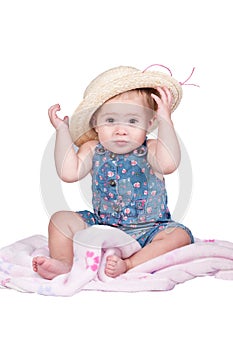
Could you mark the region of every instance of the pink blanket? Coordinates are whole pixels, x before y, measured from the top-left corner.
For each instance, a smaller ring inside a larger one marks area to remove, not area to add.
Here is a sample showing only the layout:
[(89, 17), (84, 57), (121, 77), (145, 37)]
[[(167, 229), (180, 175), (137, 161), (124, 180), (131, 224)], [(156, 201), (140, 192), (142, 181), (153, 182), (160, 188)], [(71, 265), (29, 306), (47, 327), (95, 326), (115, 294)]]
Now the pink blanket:
[(72, 270), (51, 280), (45, 280), (32, 270), (31, 264), (34, 256), (41, 255), (48, 255), (47, 238), (38, 234), (27, 238), (0, 249), (0, 287), (5, 288), (10, 288), (25, 292), (34, 292), (45, 295), (64, 296), (70, 296), (82, 290), (123, 291), (127, 292), (134, 291), (155, 291), (170, 290), (178, 284), (200, 276), (214, 276), (221, 279), (233, 280), (233, 243), (219, 240), (196, 240), (194, 244), (177, 249), (144, 263), (114, 279), (107, 277), (104, 272), (106, 256), (115, 252), (125, 258), (131, 255), (140, 249), (139, 244), (127, 234), (117, 229), (104, 226), (93, 226), (86, 230), (79, 232), (74, 238), (74, 258)]

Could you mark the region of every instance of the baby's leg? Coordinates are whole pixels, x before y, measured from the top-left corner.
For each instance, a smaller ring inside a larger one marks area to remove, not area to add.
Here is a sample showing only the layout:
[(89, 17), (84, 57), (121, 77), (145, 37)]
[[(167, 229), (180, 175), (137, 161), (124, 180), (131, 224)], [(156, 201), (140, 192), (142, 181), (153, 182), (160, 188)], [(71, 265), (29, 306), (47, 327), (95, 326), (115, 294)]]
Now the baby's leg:
[(127, 259), (122, 259), (116, 255), (111, 255), (107, 258), (105, 271), (106, 275), (113, 278), (149, 260), (157, 257), (165, 253), (180, 247), (190, 244), (191, 240), (188, 234), (184, 229), (178, 227), (176, 228), (169, 228), (160, 232), (160, 233), (156, 235), (152, 242), (147, 245)]
[(50, 258), (44, 257), (35, 257), (33, 260), (33, 270), (43, 277), (47, 279), (51, 279), (61, 274), (69, 272), (72, 266), (73, 260), (73, 240), (74, 234), (81, 230), (85, 229), (87, 225), (83, 220), (80, 215), (74, 212), (65, 211), (61, 211), (54, 214), (51, 218), (48, 229), (49, 233), (49, 244)]

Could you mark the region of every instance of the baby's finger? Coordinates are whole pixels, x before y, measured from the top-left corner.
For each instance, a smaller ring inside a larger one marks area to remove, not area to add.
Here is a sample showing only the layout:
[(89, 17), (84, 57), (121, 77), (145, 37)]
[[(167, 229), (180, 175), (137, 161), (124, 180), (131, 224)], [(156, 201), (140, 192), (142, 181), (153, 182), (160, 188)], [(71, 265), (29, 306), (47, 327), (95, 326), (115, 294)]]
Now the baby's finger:
[(67, 116), (66, 115), (63, 119), (64, 122), (68, 125), (69, 125), (69, 117)]
[(111, 269), (111, 268), (115, 268), (116, 266), (116, 262), (114, 262), (110, 261), (109, 263), (108, 261), (106, 268)]
[(170, 106), (172, 105), (173, 97), (171, 92), (169, 88), (167, 87), (165, 87), (163, 88), (165, 93), (166, 93), (167, 101), (168, 105)]
[(48, 111), (48, 113), (50, 117), (55, 116), (56, 116), (56, 114), (59, 110), (60, 112), (60, 105), (58, 104), (54, 104), (56, 105), (51, 106)]
[(167, 91), (166, 93), (165, 87), (157, 87), (157, 91), (158, 91), (160, 95), (160, 99), (164, 102), (167, 102), (167, 97), (168, 99), (167, 95)]
[(165, 87), (157, 87), (157, 91), (159, 92), (160, 96), (160, 100), (164, 103), (169, 106), (171, 106), (173, 97), (172, 96), (172, 95), (169, 88), (164, 86)]
[(59, 111), (60, 109), (60, 105), (58, 104), (54, 104), (56, 105), (52, 105), (49, 109), (49, 111), (53, 111), (54, 110)]
[(161, 101), (160, 97), (152, 93), (151, 95), (153, 99), (154, 99), (157, 104), (159, 104)]

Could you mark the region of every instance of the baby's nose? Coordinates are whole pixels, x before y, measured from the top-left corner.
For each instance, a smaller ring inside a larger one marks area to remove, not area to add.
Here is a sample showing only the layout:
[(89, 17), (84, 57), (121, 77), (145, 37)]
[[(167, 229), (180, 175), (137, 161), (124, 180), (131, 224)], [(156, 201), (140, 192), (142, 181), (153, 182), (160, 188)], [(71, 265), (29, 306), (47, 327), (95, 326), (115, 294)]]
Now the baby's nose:
[(127, 129), (126, 125), (122, 124), (117, 124), (115, 127), (115, 133), (118, 135), (126, 135), (127, 133)]

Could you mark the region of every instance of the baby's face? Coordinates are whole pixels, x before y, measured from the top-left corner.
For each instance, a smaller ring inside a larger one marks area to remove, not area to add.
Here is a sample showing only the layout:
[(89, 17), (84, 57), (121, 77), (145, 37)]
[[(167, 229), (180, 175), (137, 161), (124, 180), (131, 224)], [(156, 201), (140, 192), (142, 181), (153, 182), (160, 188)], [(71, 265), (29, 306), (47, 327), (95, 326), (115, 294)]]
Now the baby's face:
[(107, 149), (114, 153), (121, 154), (129, 153), (143, 144), (148, 130), (153, 120), (153, 111), (148, 107), (145, 96), (141, 95), (136, 92), (128, 94), (127, 93), (112, 99), (108, 101), (101, 107), (96, 116), (96, 125), (95, 130), (97, 131), (100, 143)]

